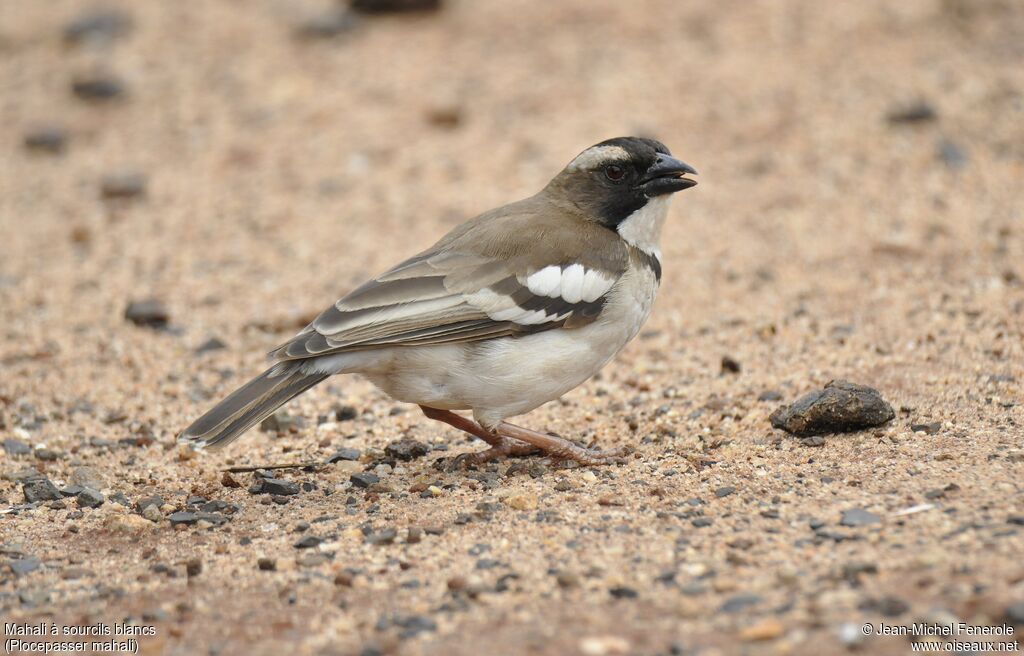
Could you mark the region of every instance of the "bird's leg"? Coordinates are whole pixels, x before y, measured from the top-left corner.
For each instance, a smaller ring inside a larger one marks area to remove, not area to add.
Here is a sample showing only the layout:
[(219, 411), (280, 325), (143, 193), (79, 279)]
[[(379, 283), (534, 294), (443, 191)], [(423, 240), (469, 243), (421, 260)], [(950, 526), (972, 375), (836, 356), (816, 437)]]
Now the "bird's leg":
[(623, 462), (626, 454), (625, 450), (620, 448), (607, 451), (592, 450), (581, 447), (563, 438), (540, 433), (505, 422), (501, 422), (494, 431), (499, 435), (521, 441), (538, 448), (550, 456), (574, 461), (587, 466), (606, 464), (610, 462)]
[(489, 444), (491, 448), (477, 453), (467, 454), (458, 457), (458, 462), (468, 464), (479, 465), (501, 457), (512, 456), (530, 455), (539, 452), (534, 446), (501, 436), (486, 429), (476, 422), (448, 410), (441, 410), (421, 405), (420, 407), (426, 417), (446, 423), (458, 429), (475, 436)]

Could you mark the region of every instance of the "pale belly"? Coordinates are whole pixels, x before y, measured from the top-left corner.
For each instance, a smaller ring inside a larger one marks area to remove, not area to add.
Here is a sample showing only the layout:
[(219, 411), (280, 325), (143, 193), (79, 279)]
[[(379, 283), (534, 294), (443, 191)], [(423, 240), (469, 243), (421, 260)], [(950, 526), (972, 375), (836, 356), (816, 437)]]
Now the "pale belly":
[(643, 270), (629, 273), (613, 294), (597, 322), (574, 330), (554, 330), (516, 338), (505, 338), (471, 343), (395, 348), (377, 366), (361, 371), (376, 385), (396, 400), (443, 409), (471, 409), (476, 419), (485, 426), (493, 427), (506, 418), (525, 413), (561, 396), (590, 378), (622, 349), (637, 333), (649, 315), (657, 287), (652, 273)]

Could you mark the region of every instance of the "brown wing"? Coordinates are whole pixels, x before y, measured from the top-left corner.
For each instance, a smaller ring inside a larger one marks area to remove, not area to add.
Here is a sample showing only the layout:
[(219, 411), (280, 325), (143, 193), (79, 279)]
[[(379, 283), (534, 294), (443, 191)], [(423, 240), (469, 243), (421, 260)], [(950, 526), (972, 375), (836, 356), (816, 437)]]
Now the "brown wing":
[[(628, 256), (624, 245), (609, 231), (598, 226), (574, 224), (571, 220), (545, 221), (529, 211), (487, 215), (456, 229), (432, 248), (404, 262), (354, 290), (319, 315), (307, 328), (269, 354), (275, 359), (290, 360), (393, 345), (417, 345), (472, 341), (533, 333), (557, 327), (576, 327), (592, 322), (599, 316), (609, 293), (627, 267)], [(556, 239), (570, 239), (574, 247), (553, 248)]]

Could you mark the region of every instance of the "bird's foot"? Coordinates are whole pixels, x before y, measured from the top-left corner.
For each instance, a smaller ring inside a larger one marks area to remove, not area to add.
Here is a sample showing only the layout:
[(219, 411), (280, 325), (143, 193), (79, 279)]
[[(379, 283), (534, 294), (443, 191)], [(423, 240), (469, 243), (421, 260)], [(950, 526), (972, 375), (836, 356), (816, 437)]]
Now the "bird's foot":
[(625, 463), (628, 452), (624, 447), (605, 451), (581, 447), (563, 438), (534, 431), (510, 424), (506, 422), (502, 422), (495, 431), (503, 437), (518, 440), (539, 449), (551, 457), (573, 461), (584, 466), (594, 466), (612, 463)]
[(485, 450), (472, 453), (462, 454), (452, 460), (450, 468), (454, 469), (482, 465), (492, 461), (506, 457), (515, 457), (533, 455), (540, 453), (539, 449), (529, 444), (502, 437), (498, 443)]

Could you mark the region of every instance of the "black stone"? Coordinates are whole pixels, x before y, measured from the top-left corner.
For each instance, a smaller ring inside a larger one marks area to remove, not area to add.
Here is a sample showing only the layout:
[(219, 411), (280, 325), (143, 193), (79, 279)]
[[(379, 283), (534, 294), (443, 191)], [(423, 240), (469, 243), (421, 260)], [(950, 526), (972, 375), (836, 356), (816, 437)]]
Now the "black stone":
[(355, 487), (363, 488), (367, 488), (381, 480), (377, 475), (367, 472), (359, 472), (351, 475), (350, 480)]
[(295, 483), (278, 479), (257, 477), (255, 483), (247, 490), (252, 494), (268, 494), (282, 496), (297, 495), (300, 491), (300, 486)]
[(350, 405), (344, 405), (335, 409), (334, 413), (337, 421), (349, 421), (358, 417), (358, 410), (354, 407)]
[(397, 536), (397, 531), (393, 528), (387, 528), (377, 532), (368, 534), (365, 539), (367, 543), (377, 545), (379, 546), (392, 544), (395, 540)]
[(125, 309), (124, 318), (138, 326), (153, 328), (165, 328), (169, 321), (170, 315), (163, 303), (156, 299), (151, 298), (138, 301), (131, 301)]
[(82, 491), (77, 494), (77, 503), (80, 508), (82, 507), (97, 508), (105, 502), (105, 498), (103, 494), (98, 491), (91, 488), (83, 488)]
[(609, 592), (612, 597), (618, 599), (636, 599), (639, 595), (635, 589), (623, 586), (617, 586), (609, 589)]
[(21, 557), (23, 558), (8, 560), (8, 565), (15, 576), (23, 576), (28, 574), (37, 569), (41, 566), (41, 562), (38, 558), (32, 557)]
[(353, 448), (341, 448), (327, 458), (326, 462), (330, 464), (341, 461), (358, 461), (361, 455), (360, 450)]
[(225, 349), (227, 346), (223, 341), (216, 337), (211, 337), (204, 342), (194, 350), (196, 355), (200, 355), (208, 352)]
[(841, 516), (840, 525), (850, 527), (858, 527), (882, 522), (880, 516), (860, 508), (855, 508), (849, 510), (843, 511)]
[(124, 173), (106, 176), (101, 180), (100, 190), (102, 198), (109, 200), (136, 198), (145, 195), (147, 184), (146, 177), (137, 173)]
[(702, 528), (711, 526), (713, 522), (710, 518), (702, 517), (698, 517), (691, 521), (692, 526), (698, 528)]
[(355, 11), (371, 14), (384, 13), (421, 12), (435, 11), (440, 9), (442, 4), (441, 0), (350, 0), (350, 6)]
[(879, 598), (870, 598), (858, 605), (859, 609), (871, 612), (875, 612), (886, 617), (897, 617), (907, 612), (910, 607), (906, 601), (892, 596), (886, 596)]
[(197, 523), (199, 520), (199, 514), (191, 511), (179, 511), (170, 514), (168, 517), (168, 521), (173, 525), (183, 524), (186, 525), (191, 525)]
[(42, 501), (52, 501), (61, 499), (61, 493), (47, 477), (39, 475), (29, 478), (22, 483), (24, 497), (27, 503), (34, 503)]
[(758, 397), (758, 401), (777, 401), (782, 399), (783, 395), (779, 392), (775, 390), (768, 390), (761, 393)]
[(35, 152), (56, 155), (65, 152), (67, 141), (67, 132), (61, 128), (55, 127), (42, 127), (26, 133), (23, 139), (23, 145), (27, 150)]
[(924, 100), (920, 100), (912, 104), (894, 109), (889, 112), (887, 116), (888, 123), (896, 125), (903, 124), (911, 124), (931, 122), (936, 120), (938, 116), (936, 111), (931, 104)]
[(735, 492), (735, 488), (730, 486), (722, 486), (724, 487), (717, 488), (714, 493), (716, 497), (721, 498), (731, 495)]
[(422, 442), (407, 438), (404, 438), (400, 440), (389, 444), (385, 447), (385, 454), (397, 460), (406, 461), (410, 461), (427, 455), (430, 451), (430, 447)]
[(746, 610), (761, 603), (761, 596), (750, 594), (739, 594), (728, 599), (720, 606), (719, 611), (725, 613), (738, 613)]
[(922, 432), (931, 435), (938, 433), (942, 426), (941, 422), (932, 422), (928, 423), (921, 423), (911, 424), (910, 429), (915, 432)]
[(740, 362), (730, 356), (727, 355), (722, 357), (720, 367), (721, 365), (721, 373), (726, 374), (737, 374), (741, 372), (741, 366)]
[(312, 535), (306, 535), (301, 538), (292, 545), (298, 549), (306, 549), (318, 547), (323, 542), (322, 538)]
[(96, 76), (76, 79), (72, 83), (72, 93), (80, 99), (95, 102), (108, 101), (123, 95), (125, 90), (124, 85), (116, 78), (104, 76)]
[(358, 19), (352, 12), (339, 8), (330, 8), (330, 9), (299, 24), (295, 31), (297, 37), (304, 39), (332, 39), (348, 33), (357, 27)]
[(14, 456), (30, 454), (32, 451), (31, 447), (23, 441), (12, 438), (4, 439), (2, 443), (4, 451), (9, 455)]
[(1024, 601), (1009, 605), (1006, 609), (1005, 614), (1005, 621), (1009, 624), (1020, 626), (1024, 626)]
[(120, 36), (124, 35), (130, 31), (132, 23), (128, 15), (115, 10), (101, 9), (82, 14), (69, 23), (64, 29), (64, 39), (68, 44), (75, 45), (88, 42), (108, 41)]
[(146, 507), (152, 505), (157, 507), (158, 510), (165, 502), (160, 496), (154, 495), (153, 496), (145, 497), (138, 500), (135, 505), (136, 512), (142, 513)]
[(778, 408), (770, 417), (772, 426), (798, 436), (808, 436), (855, 431), (881, 425), (893, 419), (895, 414), (892, 408), (875, 389), (839, 380), (828, 383), (823, 389), (805, 395), (791, 405)]

